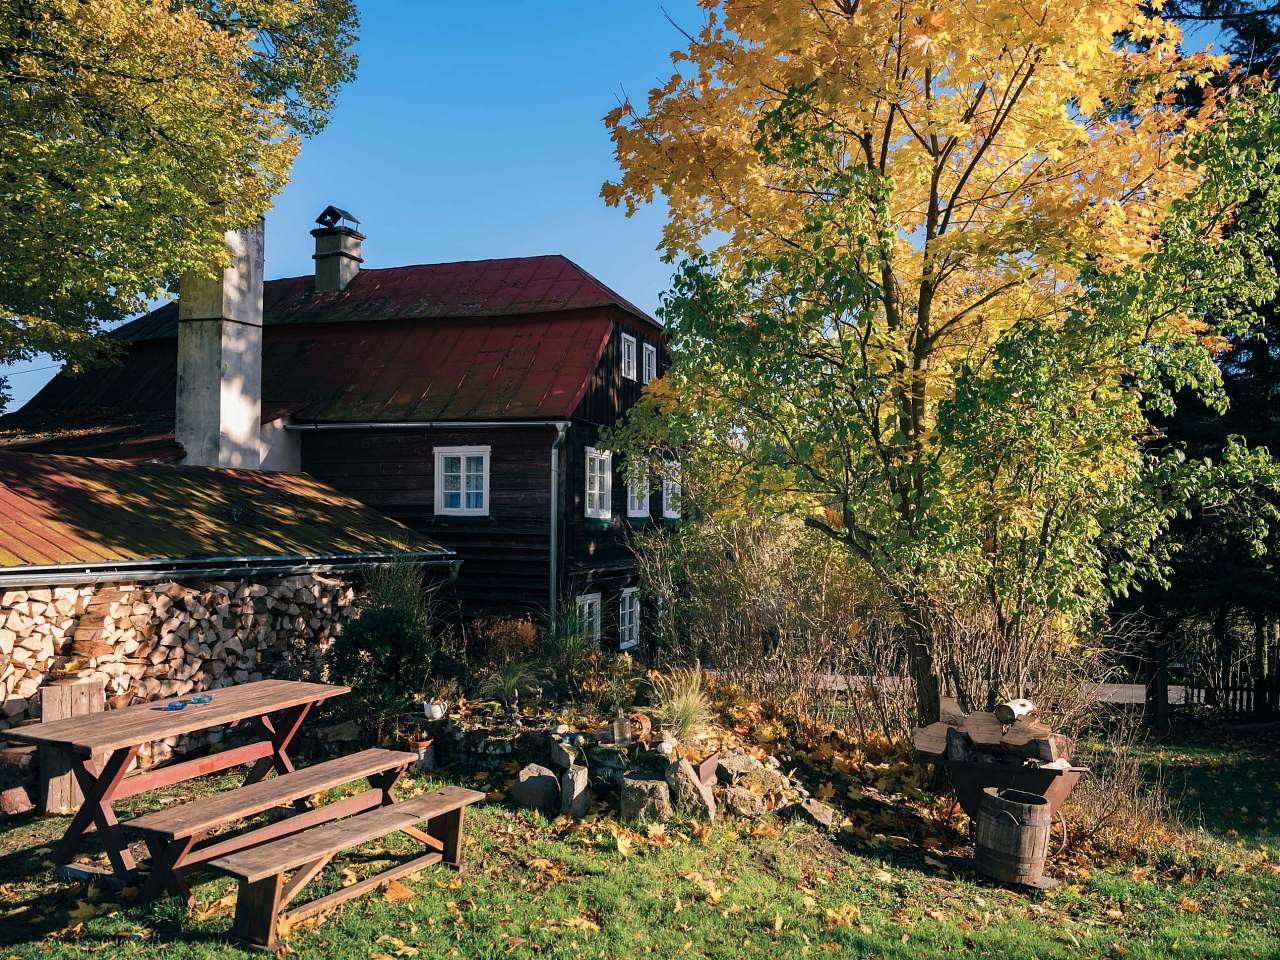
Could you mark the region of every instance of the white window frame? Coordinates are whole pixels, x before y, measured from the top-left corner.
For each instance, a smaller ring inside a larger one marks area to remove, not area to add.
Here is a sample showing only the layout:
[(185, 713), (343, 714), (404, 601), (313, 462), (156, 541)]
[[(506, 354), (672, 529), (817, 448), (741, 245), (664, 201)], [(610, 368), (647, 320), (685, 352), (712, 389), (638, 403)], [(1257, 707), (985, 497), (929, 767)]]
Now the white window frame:
[(628, 587), (621, 591), (619, 599), (618, 627), (619, 649), (624, 650), (631, 649), (638, 645), (640, 636), (641, 610), (637, 587)]
[(655, 346), (651, 344), (644, 344), (642, 354), (642, 383), (646, 384), (657, 378), (657, 350)]
[(637, 377), (637, 340), (635, 336), (625, 333), (621, 333), (621, 365), (623, 377), (634, 381)]
[(637, 468), (635, 473), (628, 477), (627, 490), (627, 517), (632, 518), (651, 518), (650, 494), (651, 494), (647, 465)]
[(681, 511), (673, 506), (673, 501), (681, 496), (682, 490), (680, 479), (680, 461), (669, 461), (665, 468), (663, 481), (662, 500), (663, 518), (668, 519), (681, 519)]
[[(434, 510), (437, 515), (454, 516), (488, 516), (490, 512), (490, 486), (491, 446), (444, 446), (433, 448), (435, 464), (435, 483)], [(483, 460), (483, 485), (482, 490), (483, 506), (479, 508), (467, 508), (466, 503), (466, 458), (480, 455)], [(461, 478), (460, 503), (459, 507), (445, 507), (444, 502), (444, 458), (454, 456), (461, 457)]]
[[(587, 518), (608, 520), (612, 520), (612, 456), (610, 452), (598, 450), (594, 447), (586, 447), (584, 461), (584, 514)], [(603, 466), (599, 496), (600, 502), (594, 509), (591, 504), (592, 494), (591, 485), (593, 460), (603, 461)]]
[(598, 644), (602, 636), (602, 596), (600, 592), (579, 595), (576, 599), (576, 605), (580, 627), (585, 628), (587, 640)]

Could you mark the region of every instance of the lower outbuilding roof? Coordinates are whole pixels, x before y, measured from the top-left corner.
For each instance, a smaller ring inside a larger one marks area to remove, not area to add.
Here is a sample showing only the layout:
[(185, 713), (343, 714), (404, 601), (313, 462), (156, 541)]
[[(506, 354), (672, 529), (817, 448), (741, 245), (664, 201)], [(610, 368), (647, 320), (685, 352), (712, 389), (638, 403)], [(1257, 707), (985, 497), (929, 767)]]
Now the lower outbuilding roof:
[(231, 575), (249, 571), (337, 569), (401, 559), (430, 564), (455, 565), (455, 553), (307, 475), (62, 456), (0, 452), (0, 585), (202, 575)]

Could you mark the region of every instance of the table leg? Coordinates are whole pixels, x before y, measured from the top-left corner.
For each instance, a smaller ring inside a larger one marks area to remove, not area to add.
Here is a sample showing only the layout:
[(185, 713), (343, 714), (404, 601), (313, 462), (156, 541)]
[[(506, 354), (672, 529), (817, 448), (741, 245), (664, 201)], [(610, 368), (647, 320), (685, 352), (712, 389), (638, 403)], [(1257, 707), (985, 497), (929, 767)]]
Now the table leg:
[[(273, 767), (280, 776), (292, 772), (295, 768), (288, 754), (288, 747), (314, 704), (308, 703), (283, 711), (278, 719), (269, 715), (259, 717), (258, 722), (268, 735), (273, 747), (273, 753), (257, 762), (246, 777), (245, 785), (262, 780)], [(305, 798), (293, 801), (293, 808), (300, 813), (315, 808), (310, 800)]]
[(113, 751), (99, 774), (92, 757), (74, 757), (71, 766), (84, 798), (82, 805), (53, 852), (54, 862), (60, 865), (68, 863), (79, 847), (81, 839), (92, 825), (98, 829), (113, 869), (119, 880), (127, 880), (134, 868), (134, 861), (120, 832), (111, 801), (129, 765), (136, 755), (139, 747), (133, 746)]
[(198, 838), (194, 835), (187, 837), (179, 837), (167, 842), (149, 836), (146, 841), (151, 856), (150, 877), (140, 890), (137, 899), (141, 904), (161, 896), (167, 891), (182, 899), (190, 906), (195, 902), (189, 886), (178, 868)]

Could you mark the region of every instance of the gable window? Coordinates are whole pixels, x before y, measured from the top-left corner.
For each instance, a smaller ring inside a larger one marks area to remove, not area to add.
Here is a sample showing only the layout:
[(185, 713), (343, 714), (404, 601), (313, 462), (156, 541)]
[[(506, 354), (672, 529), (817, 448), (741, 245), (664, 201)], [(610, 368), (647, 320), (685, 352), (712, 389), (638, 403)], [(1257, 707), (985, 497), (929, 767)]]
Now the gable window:
[(649, 500), (650, 494), (648, 477), (645, 468), (636, 468), (636, 473), (628, 478), (627, 495), (627, 516), (633, 518), (646, 518), (650, 516), (650, 505)]
[(435, 463), (435, 513), (439, 515), (458, 515), (487, 516), (489, 512), (490, 447), (486, 446), (434, 447)]
[(663, 481), (662, 501), (663, 507), (663, 517), (669, 519), (678, 519), (681, 515), (681, 507), (680, 500), (681, 494), (680, 471), (680, 463), (674, 461), (667, 464)]
[(599, 451), (592, 447), (586, 447), (585, 506), (585, 517), (608, 520), (612, 515), (611, 503), (612, 461), (611, 453)]
[(598, 644), (601, 638), (601, 594), (597, 592), (578, 596), (576, 602), (579, 627), (584, 638)]
[(619, 649), (624, 650), (635, 647), (639, 642), (640, 618), (640, 606), (638, 588), (634, 587), (622, 589), (619, 604)]
[(622, 374), (624, 378), (635, 380), (637, 376), (637, 342), (634, 336), (625, 333), (621, 335), (622, 354)]
[(642, 382), (646, 384), (657, 378), (657, 351), (656, 347), (650, 344), (643, 344), (643, 351), (642, 374)]

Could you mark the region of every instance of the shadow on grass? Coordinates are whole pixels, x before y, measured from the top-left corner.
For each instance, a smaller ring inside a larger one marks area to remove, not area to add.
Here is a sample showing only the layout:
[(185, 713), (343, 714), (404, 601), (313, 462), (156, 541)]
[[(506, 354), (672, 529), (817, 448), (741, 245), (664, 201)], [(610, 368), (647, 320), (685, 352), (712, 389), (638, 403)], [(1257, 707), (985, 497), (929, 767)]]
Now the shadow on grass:
[(1144, 766), (1149, 777), (1160, 781), (1176, 812), (1187, 822), (1200, 826), (1224, 840), (1280, 845), (1280, 738), (1275, 735), (1233, 735), (1229, 727), (1178, 734), (1147, 745)]

